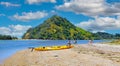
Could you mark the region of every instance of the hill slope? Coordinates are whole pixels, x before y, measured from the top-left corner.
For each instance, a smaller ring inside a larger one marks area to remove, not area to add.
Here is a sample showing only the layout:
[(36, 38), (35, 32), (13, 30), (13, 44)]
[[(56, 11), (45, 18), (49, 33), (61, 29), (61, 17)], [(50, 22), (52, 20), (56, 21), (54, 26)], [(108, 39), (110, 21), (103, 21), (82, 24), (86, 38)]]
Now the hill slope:
[(1, 35), (0, 33), (0, 40), (11, 40), (17, 39), (19, 38), (15, 37), (8, 35)]
[(90, 32), (84, 30), (75, 26), (70, 22), (66, 19), (59, 16), (53, 15), (55, 16), (53, 16), (50, 18), (49, 18), (46, 20), (41, 24), (34, 28), (30, 28), (23, 36), (22, 38), (25, 39), (47, 39), (58, 40), (73, 39), (88, 39), (92, 37), (90, 36), (92, 36)]

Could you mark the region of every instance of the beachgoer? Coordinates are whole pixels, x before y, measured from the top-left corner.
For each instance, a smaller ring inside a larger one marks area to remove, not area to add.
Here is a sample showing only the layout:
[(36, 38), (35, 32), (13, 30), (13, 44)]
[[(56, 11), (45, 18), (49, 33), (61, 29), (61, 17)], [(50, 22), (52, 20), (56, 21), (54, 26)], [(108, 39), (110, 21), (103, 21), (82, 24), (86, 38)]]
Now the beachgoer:
[(32, 48), (31, 52), (32, 52), (34, 48)]
[(77, 40), (74, 40), (74, 44), (77, 44)]
[(69, 45), (66, 46), (71, 46), (71, 44), (70, 39), (67, 44)]
[(28, 47), (28, 49), (31, 49), (31, 53), (34, 49), (34, 47)]
[(45, 49), (45, 47), (42, 48)]
[(94, 40), (89, 40), (89, 44), (92, 45), (93, 41)]

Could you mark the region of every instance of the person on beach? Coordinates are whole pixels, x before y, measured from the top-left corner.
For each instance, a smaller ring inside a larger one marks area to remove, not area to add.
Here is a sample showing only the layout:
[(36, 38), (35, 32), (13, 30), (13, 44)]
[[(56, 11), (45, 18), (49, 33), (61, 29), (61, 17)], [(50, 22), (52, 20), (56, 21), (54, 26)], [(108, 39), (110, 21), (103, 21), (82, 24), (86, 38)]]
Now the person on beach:
[(71, 41), (69, 40), (67, 44), (67, 46), (71, 46)]
[(45, 47), (42, 48), (45, 49)]
[(30, 48), (32, 53), (34, 49), (34, 48), (35, 47), (29, 47), (29, 50)]
[(74, 40), (74, 44), (77, 44), (77, 40)]
[(93, 41), (94, 40), (89, 40), (89, 43), (87, 44), (92, 45)]

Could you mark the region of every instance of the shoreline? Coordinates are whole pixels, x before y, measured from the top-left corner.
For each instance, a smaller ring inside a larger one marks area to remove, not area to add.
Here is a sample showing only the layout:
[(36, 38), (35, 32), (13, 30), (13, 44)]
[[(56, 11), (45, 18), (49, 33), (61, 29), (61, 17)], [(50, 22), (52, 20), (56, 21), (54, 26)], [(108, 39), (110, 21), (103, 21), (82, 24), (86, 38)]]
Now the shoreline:
[[(19, 66), (17, 65), (22, 66), (33, 66), (31, 65), (37, 66), (41, 65), (42, 66), (47, 66), (45, 65), (50, 66), (52, 65), (57, 66), (74, 66), (72, 65), (77, 66), (81, 65), (90, 66), (106, 66), (106, 63), (109, 66), (120, 66), (120, 52), (117, 52), (120, 50), (120, 46), (117, 48), (113, 46), (102, 44), (94, 43), (96, 44), (90, 45), (75, 45), (75, 47), (70, 49), (61, 50), (49, 51), (35, 51), (31, 52), (30, 49), (23, 50), (16, 53), (9, 58), (5, 60), (3, 64), (1, 65), (0, 66)], [(99, 63), (99, 62), (103, 62), (104, 63)]]

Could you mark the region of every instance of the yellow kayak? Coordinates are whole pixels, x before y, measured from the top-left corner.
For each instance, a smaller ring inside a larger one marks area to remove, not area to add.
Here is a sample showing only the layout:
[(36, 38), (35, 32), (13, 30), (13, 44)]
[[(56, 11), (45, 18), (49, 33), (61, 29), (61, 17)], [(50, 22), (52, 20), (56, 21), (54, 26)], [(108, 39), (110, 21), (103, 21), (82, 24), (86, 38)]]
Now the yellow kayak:
[(68, 49), (73, 47), (73, 45), (69, 46), (65, 45), (61, 46), (53, 46), (41, 47), (34, 48), (35, 50), (40, 51), (44, 51), (55, 50)]

